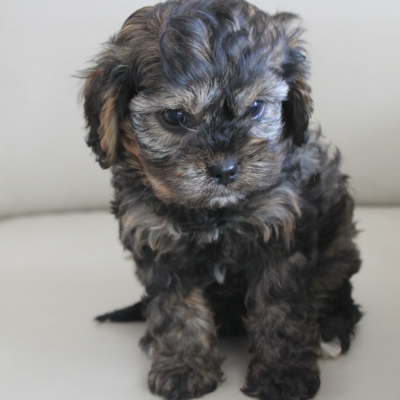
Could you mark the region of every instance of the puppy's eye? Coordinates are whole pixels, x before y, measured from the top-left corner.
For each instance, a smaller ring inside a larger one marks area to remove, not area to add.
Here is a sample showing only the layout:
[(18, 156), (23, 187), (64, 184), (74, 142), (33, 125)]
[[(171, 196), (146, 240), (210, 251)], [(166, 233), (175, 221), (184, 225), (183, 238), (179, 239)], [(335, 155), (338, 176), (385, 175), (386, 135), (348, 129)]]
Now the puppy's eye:
[(184, 126), (186, 119), (185, 115), (182, 111), (176, 110), (167, 110), (162, 113), (162, 117), (163, 119), (168, 125), (173, 126)]
[(262, 115), (264, 111), (265, 107), (265, 105), (264, 101), (260, 100), (257, 100), (250, 106), (248, 114), (253, 120), (255, 120), (259, 119)]

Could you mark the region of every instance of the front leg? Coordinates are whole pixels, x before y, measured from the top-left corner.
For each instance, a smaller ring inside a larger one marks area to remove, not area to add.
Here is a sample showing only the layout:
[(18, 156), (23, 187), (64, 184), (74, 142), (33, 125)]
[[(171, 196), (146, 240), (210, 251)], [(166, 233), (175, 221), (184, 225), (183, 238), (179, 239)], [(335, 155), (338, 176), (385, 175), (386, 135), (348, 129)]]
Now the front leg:
[(196, 398), (215, 390), (223, 376), (220, 366), (222, 360), (217, 353), (217, 336), (212, 314), (207, 305), (200, 289), (193, 289), (185, 293), (178, 286), (174, 288), (170, 287), (163, 293), (152, 299), (147, 306), (148, 331), (140, 343), (152, 358), (152, 365), (148, 378), (149, 387), (152, 392), (164, 398), (174, 400)]
[(269, 400), (305, 400), (314, 396), (320, 387), (319, 371), (317, 361), (319, 349), (319, 335), (316, 320), (316, 314), (307, 298), (305, 278), (301, 275), (301, 270), (305, 263), (301, 256), (296, 255), (285, 262), (272, 263), (271, 267), (259, 273), (250, 285), (247, 300), (249, 307), (249, 312), (246, 324), (250, 339), (250, 351), (255, 354), (250, 364), (246, 382), (243, 392), (252, 397)]

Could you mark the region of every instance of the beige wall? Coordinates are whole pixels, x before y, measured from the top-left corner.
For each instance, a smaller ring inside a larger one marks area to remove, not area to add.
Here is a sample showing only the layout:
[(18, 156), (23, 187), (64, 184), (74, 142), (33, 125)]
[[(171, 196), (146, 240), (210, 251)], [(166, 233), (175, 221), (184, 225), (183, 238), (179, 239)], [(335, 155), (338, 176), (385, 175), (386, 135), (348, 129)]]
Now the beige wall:
[[(82, 113), (76, 94), (81, 84), (71, 76), (86, 66), (86, 62), (99, 50), (101, 43), (120, 27), (125, 18), (137, 8), (154, 2), (131, 0), (74, 0), (64, 1), (36, 0), (15, 0), (0, 2), (0, 48), (2, 61), (0, 65), (0, 215), (51, 210), (93, 208), (106, 207), (110, 198), (109, 173), (101, 170), (95, 163), (83, 140), (84, 135)], [(320, 123), (327, 138), (341, 148), (344, 158), (344, 170), (352, 176), (352, 186), (358, 203), (400, 204), (400, 1), (303, 1), (287, 0), (283, 1), (253, 1), (261, 8), (272, 13), (278, 10), (295, 12), (301, 15), (308, 30), (305, 35), (312, 64), (312, 82), (315, 104), (314, 121)]]

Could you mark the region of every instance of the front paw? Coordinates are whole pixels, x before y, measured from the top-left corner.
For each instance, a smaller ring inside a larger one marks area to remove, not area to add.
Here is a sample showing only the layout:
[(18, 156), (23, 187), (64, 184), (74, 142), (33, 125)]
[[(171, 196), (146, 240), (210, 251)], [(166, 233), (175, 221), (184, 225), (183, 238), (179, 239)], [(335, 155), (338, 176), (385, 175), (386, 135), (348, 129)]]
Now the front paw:
[(266, 400), (305, 400), (314, 397), (320, 386), (319, 371), (317, 365), (293, 365), (281, 366), (265, 365), (260, 362), (252, 362), (249, 368), (245, 387), (241, 390), (248, 396)]
[(154, 363), (149, 373), (148, 379), (149, 387), (151, 392), (168, 400), (185, 400), (200, 397), (215, 390), (219, 382), (223, 379), (223, 375), (218, 365), (209, 366), (205, 365), (203, 369), (196, 369), (184, 363), (177, 362), (173, 363), (169, 361)]

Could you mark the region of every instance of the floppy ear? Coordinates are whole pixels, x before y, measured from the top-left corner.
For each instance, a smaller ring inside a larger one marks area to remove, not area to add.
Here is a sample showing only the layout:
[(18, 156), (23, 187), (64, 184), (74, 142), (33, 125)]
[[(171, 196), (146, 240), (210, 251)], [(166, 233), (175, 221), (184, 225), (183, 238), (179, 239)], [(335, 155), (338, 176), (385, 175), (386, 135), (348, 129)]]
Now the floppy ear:
[(283, 133), (284, 137), (291, 137), (295, 145), (300, 146), (307, 141), (306, 133), (311, 115), (313, 111), (313, 102), (311, 96), (311, 89), (307, 82), (309, 74), (309, 62), (307, 61), (305, 51), (302, 46), (303, 42), (299, 39), (304, 30), (299, 27), (291, 28), (293, 22), (300, 19), (295, 15), (287, 13), (279, 13), (273, 17), (283, 28), (285, 33), (287, 44), (285, 58), (281, 66), (282, 75), (289, 87), (287, 100), (282, 103), (284, 126)]
[(108, 168), (118, 160), (121, 124), (129, 113), (129, 102), (137, 94), (139, 61), (139, 49), (145, 43), (146, 27), (142, 16), (153, 7), (147, 7), (139, 10), (130, 16), (125, 22), (120, 32), (109, 40), (103, 51), (94, 60), (95, 66), (85, 71), (81, 76), (86, 79), (83, 90), (84, 112), (89, 133), (86, 138), (86, 142), (96, 155), (98, 161), (102, 168)]
[(98, 66), (87, 72), (86, 80), (83, 93), (84, 101), (84, 109), (87, 126), (89, 130), (86, 141), (96, 155), (99, 162), (102, 168), (107, 168), (115, 162), (117, 157), (117, 150), (118, 132), (120, 120), (117, 110), (118, 96), (118, 90), (113, 83), (111, 79), (111, 73), (100, 62)]

